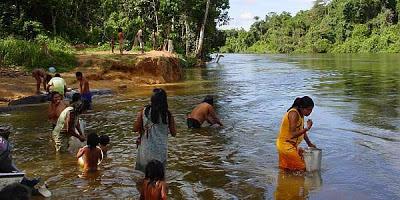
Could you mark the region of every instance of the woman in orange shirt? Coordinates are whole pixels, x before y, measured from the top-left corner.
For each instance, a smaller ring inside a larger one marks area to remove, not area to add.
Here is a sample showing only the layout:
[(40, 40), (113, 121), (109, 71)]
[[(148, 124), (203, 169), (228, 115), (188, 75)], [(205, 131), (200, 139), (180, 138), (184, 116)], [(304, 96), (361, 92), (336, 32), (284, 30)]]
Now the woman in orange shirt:
[(314, 104), (313, 100), (309, 96), (305, 96), (301, 98), (297, 98), (284, 116), (281, 123), (280, 132), (276, 142), (277, 148), (279, 155), (279, 167), (283, 169), (292, 170), (305, 170), (305, 165), (302, 154), (303, 150), (299, 145), (304, 139), (309, 147), (316, 147), (309, 139), (307, 135), (307, 131), (311, 129), (313, 122), (309, 119), (307, 122), (307, 126), (308, 127), (304, 128), (304, 116), (309, 116), (313, 110)]

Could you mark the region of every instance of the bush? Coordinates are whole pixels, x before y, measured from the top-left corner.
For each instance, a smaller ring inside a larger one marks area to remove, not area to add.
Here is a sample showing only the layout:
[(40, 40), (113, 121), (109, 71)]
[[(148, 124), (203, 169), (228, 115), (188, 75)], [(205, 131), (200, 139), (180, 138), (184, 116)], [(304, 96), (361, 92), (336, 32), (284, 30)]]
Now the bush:
[(47, 68), (51, 66), (55, 66), (59, 71), (65, 71), (71, 68), (76, 65), (76, 59), (73, 53), (73, 49), (63, 40), (59, 38), (51, 39), (42, 37), (35, 41), (29, 41), (12, 38), (0, 39), (0, 66), (22, 66), (29, 70), (36, 68)]

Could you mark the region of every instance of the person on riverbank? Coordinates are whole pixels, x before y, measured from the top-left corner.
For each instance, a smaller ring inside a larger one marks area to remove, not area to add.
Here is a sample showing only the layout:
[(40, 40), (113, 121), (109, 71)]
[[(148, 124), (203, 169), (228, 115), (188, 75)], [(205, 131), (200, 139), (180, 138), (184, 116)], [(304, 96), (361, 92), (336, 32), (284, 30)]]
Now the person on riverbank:
[(175, 137), (176, 133), (176, 130), (174, 118), (168, 109), (167, 95), (165, 91), (161, 88), (157, 88), (153, 90), (153, 94), (151, 98), (151, 105), (145, 106), (143, 110), (138, 113), (134, 126), (134, 131), (140, 134), (139, 138), (137, 139), (138, 151), (137, 156), (136, 165), (135, 169), (140, 171), (145, 172), (145, 168), (148, 162), (154, 159), (158, 160), (162, 162), (165, 169), (167, 162), (167, 151), (168, 133)]
[(40, 85), (43, 84), (43, 89), (46, 91), (47, 86), (46, 88), (47, 83), (51, 78), (52, 77), (48, 74), (47, 74), (45, 70), (40, 68), (35, 68), (37, 69), (32, 70), (32, 78), (33, 76), (36, 80), (36, 93), (39, 94), (40, 94)]
[(304, 139), (309, 147), (317, 147), (308, 139), (307, 133), (311, 128), (313, 124), (312, 120), (309, 119), (307, 122), (307, 126), (308, 127), (304, 128), (304, 116), (309, 116), (313, 110), (314, 104), (313, 100), (309, 96), (305, 96), (300, 98), (296, 98), (293, 104), (287, 111), (282, 120), (280, 128), (280, 132), (277, 139), (276, 143), (277, 149), (279, 156), (279, 168), (289, 170), (294, 170), (305, 171), (305, 163), (303, 159), (303, 149), (299, 145)]
[(145, 177), (142, 184), (140, 191), (140, 200), (166, 200), (167, 198), (168, 190), (168, 186), (165, 180), (165, 170), (163, 165), (160, 161), (156, 160), (151, 160), (147, 165), (145, 171)]
[(143, 37), (143, 33), (142, 29), (139, 29), (136, 35), (136, 39), (138, 40), (139, 46), (140, 49), (142, 54), (144, 53), (144, 48)]
[(99, 143), (99, 138), (97, 134), (96, 133), (92, 133), (88, 135), (87, 140), (87, 145), (79, 150), (76, 156), (77, 156), (78, 159), (80, 164), (83, 165), (84, 171), (90, 172), (94, 172), (97, 171), (98, 167), (98, 163), (103, 159), (103, 154), (101, 148), (97, 146)]
[(81, 97), (78, 93), (74, 94), (72, 99), (76, 101), (62, 111), (58, 119), (55, 127), (52, 132), (53, 139), (55, 143), (55, 148), (57, 152), (68, 152), (69, 143), (69, 139), (72, 135), (77, 138), (82, 142), (86, 140), (81, 129), (79, 121), (79, 116), (86, 111), (87, 106), (86, 103), (76, 99)]
[(118, 28), (118, 36), (119, 46), (121, 56), (123, 54), (124, 40), (124, 34), (122, 28)]
[(58, 119), (63, 110), (67, 107), (67, 104), (63, 101), (63, 97), (57, 92), (52, 92), (51, 95), (51, 101), (48, 108), (48, 118), (53, 128), (55, 127)]
[(203, 102), (196, 106), (193, 110), (187, 117), (187, 124), (188, 128), (201, 128), (202, 124), (206, 121), (212, 125), (217, 124), (221, 126), (223, 126), (222, 122), (220, 120), (217, 116), (214, 109), (214, 101), (212, 96), (208, 95), (207, 95), (203, 101)]
[(54, 77), (47, 83), (47, 92), (58, 92), (63, 98), (67, 89), (66, 82), (61, 76), (59, 73), (56, 73)]
[(88, 104), (88, 109), (92, 109), (92, 93), (90, 92), (89, 81), (83, 76), (82, 72), (76, 72), (76, 78), (79, 82), (79, 89), (81, 97), (82, 100), (87, 102)]

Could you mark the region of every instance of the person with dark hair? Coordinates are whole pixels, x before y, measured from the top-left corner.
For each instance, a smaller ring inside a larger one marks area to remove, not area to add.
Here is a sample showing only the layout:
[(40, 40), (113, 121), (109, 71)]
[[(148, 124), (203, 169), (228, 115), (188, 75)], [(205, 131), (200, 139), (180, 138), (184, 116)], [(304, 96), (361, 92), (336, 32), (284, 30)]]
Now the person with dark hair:
[(67, 106), (67, 105), (63, 100), (62, 95), (60, 95), (57, 91), (56, 93), (55, 91), (51, 93), (51, 101), (48, 108), (48, 118), (53, 127), (54, 128), (61, 113)]
[(118, 36), (119, 46), (121, 56), (123, 54), (124, 42), (124, 34), (122, 28), (118, 28)]
[(31, 189), (24, 185), (19, 183), (15, 183), (13, 184), (7, 185), (7, 186), (3, 188), (0, 192), (0, 199), (3, 200), (29, 200), (32, 198), (31, 193)]
[(302, 171), (305, 170), (305, 163), (302, 157), (303, 149), (299, 145), (302, 141), (304, 139), (309, 147), (317, 147), (308, 139), (307, 133), (311, 128), (313, 124), (312, 120), (310, 118), (307, 122), (307, 126), (308, 127), (304, 128), (304, 116), (309, 116), (314, 108), (314, 102), (309, 96), (305, 96), (300, 98), (296, 98), (293, 104), (287, 111), (282, 120), (280, 128), (280, 132), (276, 141), (277, 149), (279, 156), (279, 167), (283, 169), (292, 170), (298, 170)]
[(160, 161), (156, 160), (152, 160), (146, 165), (145, 172), (145, 177), (143, 181), (142, 186), (140, 190), (140, 200), (167, 200), (168, 186), (165, 180), (165, 170), (163, 165)]
[(32, 70), (32, 77), (34, 77), (36, 81), (36, 93), (39, 94), (40, 94), (40, 87), (41, 83), (43, 84), (43, 88), (46, 92), (47, 77), (48, 75), (45, 70), (40, 68), (37, 68)]
[(89, 81), (83, 76), (82, 72), (76, 72), (76, 78), (79, 82), (79, 89), (81, 97), (82, 100), (86, 101), (89, 105), (89, 109), (93, 108), (92, 107), (92, 93), (90, 92)]
[[(55, 127), (52, 132), (53, 139), (55, 143), (55, 148), (57, 152), (68, 152), (69, 143), (69, 139), (72, 135), (77, 138), (82, 142), (86, 140), (81, 129), (79, 121), (79, 116), (86, 111), (87, 106), (86, 103), (79, 100), (75, 101), (72, 101), (73, 103), (62, 111), (58, 119)], [(78, 95), (73, 94), (73, 99), (79, 97), (79, 93)]]
[(54, 77), (50, 79), (48, 83), (47, 84), (47, 91), (50, 92), (58, 92), (63, 98), (67, 88), (66, 83), (64, 79), (63, 79), (59, 73), (56, 73)]
[(176, 130), (174, 118), (168, 109), (167, 95), (165, 91), (161, 88), (157, 88), (153, 90), (153, 94), (151, 98), (151, 105), (145, 106), (145, 108), (137, 114), (137, 117), (134, 126), (134, 131), (140, 134), (139, 138), (137, 139), (138, 151), (136, 163), (136, 169), (144, 172), (146, 166), (149, 161), (154, 159), (158, 160), (162, 162), (164, 167), (166, 167), (167, 159), (167, 152), (168, 132), (173, 136), (177, 135), (176, 134)]
[(105, 158), (107, 155), (108, 149), (109, 151), (109, 146), (108, 146), (110, 142), (110, 140), (109, 136), (105, 135), (101, 135), (99, 138), (100, 149), (101, 149)]
[(214, 109), (214, 100), (212, 96), (211, 95), (207, 95), (203, 101), (203, 102), (196, 106), (190, 114), (188, 114), (187, 119), (187, 124), (188, 128), (201, 128), (201, 125), (206, 121), (210, 124), (212, 125), (217, 124), (221, 126), (223, 126), (222, 122), (220, 120), (217, 116)]
[(76, 156), (77, 156), (78, 159), (80, 164), (83, 165), (85, 171), (89, 171), (92, 172), (97, 171), (98, 163), (100, 163), (103, 158), (103, 154), (101, 149), (97, 146), (99, 143), (99, 138), (97, 134), (96, 133), (92, 133), (88, 135), (87, 140), (87, 145), (79, 150)]

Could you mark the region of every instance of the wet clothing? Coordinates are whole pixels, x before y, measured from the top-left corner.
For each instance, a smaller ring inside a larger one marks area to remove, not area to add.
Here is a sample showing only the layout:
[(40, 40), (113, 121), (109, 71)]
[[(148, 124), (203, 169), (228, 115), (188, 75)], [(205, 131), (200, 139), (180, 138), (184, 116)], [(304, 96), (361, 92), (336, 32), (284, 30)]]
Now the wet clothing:
[(92, 102), (92, 93), (90, 92), (88, 92), (86, 93), (81, 94), (81, 99), (82, 101), (86, 101), (88, 104), (88, 108), (86, 109), (91, 110), (93, 109)]
[(57, 152), (68, 152), (69, 142), (70, 135), (67, 132), (65, 128), (64, 130), (65, 121), (67, 117), (67, 116), (73, 109), (74, 108), (70, 106), (70, 107), (65, 108), (60, 115), (57, 121), (57, 123), (55, 127), (52, 132), (53, 139), (55, 143), (55, 148)]
[(197, 120), (193, 118), (187, 118), (187, 124), (188, 128), (201, 128), (201, 123)]
[[(160, 115), (159, 124), (154, 124), (151, 120), (151, 110), (149, 110), (149, 116), (147, 117), (145, 113), (146, 109), (144, 108), (142, 115), (144, 133), (142, 134), (141, 139), (140, 145), (138, 146), (138, 150), (135, 169), (140, 171), (145, 172), (145, 168), (148, 162), (154, 159), (159, 161), (164, 164), (164, 167), (166, 167), (167, 159), (167, 153), (168, 137), (169, 129), (168, 124), (163, 124)], [(148, 109), (152, 108), (147, 108)]]
[(289, 121), (289, 112), (294, 111), (299, 115), (299, 119), (296, 125), (296, 131), (302, 130), (304, 126), (304, 118), (300, 114), (297, 109), (293, 108), (286, 113), (283, 118), (281, 123), (280, 132), (276, 142), (277, 148), (279, 155), (279, 167), (284, 169), (295, 170), (305, 170), (305, 163), (298, 153), (298, 147), (304, 138), (304, 135), (292, 139), (292, 136), (290, 132)]
[(64, 79), (60, 77), (53, 77), (48, 83), (49, 86), (50, 84), (50, 89), (51, 91), (55, 91), (59, 93), (63, 96), (64, 96), (65, 86), (66, 88), (66, 83)]

